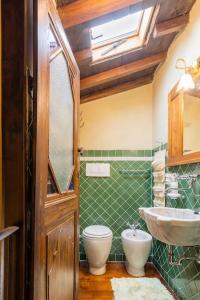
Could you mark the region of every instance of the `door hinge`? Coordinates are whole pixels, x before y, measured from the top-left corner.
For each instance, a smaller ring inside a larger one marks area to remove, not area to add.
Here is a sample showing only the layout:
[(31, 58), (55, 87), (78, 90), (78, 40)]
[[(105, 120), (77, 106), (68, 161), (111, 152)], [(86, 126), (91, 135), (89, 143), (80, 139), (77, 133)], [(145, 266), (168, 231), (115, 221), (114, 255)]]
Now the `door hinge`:
[(31, 93), (32, 95), (33, 89), (33, 75), (32, 77), (29, 73), (28, 78), (28, 87), (29, 95)]
[(32, 76), (29, 68), (27, 67), (26, 75), (27, 81), (27, 86), (29, 96), (32, 98), (33, 101), (33, 84), (34, 80), (33, 76)]
[(27, 221), (26, 222), (27, 226), (27, 230), (30, 231), (31, 229), (31, 214), (30, 209), (27, 209)]
[(27, 126), (28, 132), (31, 131), (31, 127), (33, 120), (33, 111), (34, 93), (34, 78), (31, 74), (31, 72), (29, 68), (27, 66), (26, 71), (26, 83), (27, 107)]

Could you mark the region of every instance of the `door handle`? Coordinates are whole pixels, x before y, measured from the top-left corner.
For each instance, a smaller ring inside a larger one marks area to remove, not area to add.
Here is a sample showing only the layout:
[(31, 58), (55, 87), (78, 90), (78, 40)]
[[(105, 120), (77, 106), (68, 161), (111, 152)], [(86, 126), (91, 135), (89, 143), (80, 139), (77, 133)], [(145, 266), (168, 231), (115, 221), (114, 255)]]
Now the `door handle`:
[(82, 155), (84, 150), (83, 147), (79, 146), (78, 147), (78, 152), (81, 156)]

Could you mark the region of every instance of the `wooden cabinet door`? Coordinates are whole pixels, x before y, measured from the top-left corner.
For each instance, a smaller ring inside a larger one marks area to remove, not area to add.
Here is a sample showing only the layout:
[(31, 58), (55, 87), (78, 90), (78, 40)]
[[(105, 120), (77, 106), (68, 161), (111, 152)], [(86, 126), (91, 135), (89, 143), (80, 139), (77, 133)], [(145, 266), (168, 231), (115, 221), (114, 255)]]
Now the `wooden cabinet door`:
[(36, 100), (34, 106), (34, 155), (33, 154), (35, 169), (34, 179), (33, 224), (33, 237), (34, 257), (32, 265), (32, 300), (70, 300), (77, 299), (78, 281), (78, 269), (79, 255), (78, 251), (79, 235), (79, 173), (78, 150), (78, 113), (80, 89), (79, 85), (80, 81), (78, 68), (67, 40), (56, 10), (52, 1), (38, 0), (35, 6), (35, 19), (37, 23), (35, 30), (35, 39), (37, 39), (37, 47), (35, 52), (37, 61), (34, 78), (37, 78), (35, 88)]
[(47, 260), (47, 265), (48, 287), (47, 286), (48, 294), (48, 300), (61, 299), (73, 299), (74, 295), (74, 258), (75, 260), (74, 251), (74, 238), (75, 240), (74, 231), (74, 216), (72, 213), (65, 222), (52, 230), (47, 234), (47, 247), (48, 251)]

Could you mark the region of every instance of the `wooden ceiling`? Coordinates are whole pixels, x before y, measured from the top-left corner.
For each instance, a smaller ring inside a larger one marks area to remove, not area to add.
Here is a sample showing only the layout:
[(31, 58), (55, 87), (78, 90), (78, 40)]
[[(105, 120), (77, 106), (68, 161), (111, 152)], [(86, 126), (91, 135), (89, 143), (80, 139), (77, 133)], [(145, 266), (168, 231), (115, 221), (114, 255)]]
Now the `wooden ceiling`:
[[(184, 29), (189, 20), (189, 13), (195, 1), (196, 0), (74, 0), (57, 0), (59, 14), (65, 30), (68, 39), (80, 69), (81, 77), (81, 103), (86, 102), (124, 91), (130, 89), (147, 84), (153, 81), (154, 74), (159, 65), (166, 59), (168, 49), (177, 34)], [(152, 25), (148, 32), (148, 40), (144, 47), (136, 50), (127, 52), (120, 56), (97, 63), (92, 63), (92, 57), (90, 41), (90, 28), (97, 25), (105, 23), (112, 19), (116, 19), (129, 13), (157, 5), (157, 10)]]

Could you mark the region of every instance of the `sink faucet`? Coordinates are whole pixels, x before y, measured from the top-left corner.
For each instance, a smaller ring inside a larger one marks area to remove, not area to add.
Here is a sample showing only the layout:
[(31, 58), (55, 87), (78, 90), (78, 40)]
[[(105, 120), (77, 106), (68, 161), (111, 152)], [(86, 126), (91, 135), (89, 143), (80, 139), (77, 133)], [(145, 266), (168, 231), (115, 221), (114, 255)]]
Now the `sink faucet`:
[(136, 230), (140, 228), (140, 224), (138, 223), (132, 223), (134, 224), (127, 223), (127, 224), (132, 231), (134, 237), (135, 235), (136, 237)]

